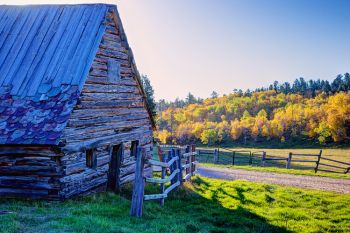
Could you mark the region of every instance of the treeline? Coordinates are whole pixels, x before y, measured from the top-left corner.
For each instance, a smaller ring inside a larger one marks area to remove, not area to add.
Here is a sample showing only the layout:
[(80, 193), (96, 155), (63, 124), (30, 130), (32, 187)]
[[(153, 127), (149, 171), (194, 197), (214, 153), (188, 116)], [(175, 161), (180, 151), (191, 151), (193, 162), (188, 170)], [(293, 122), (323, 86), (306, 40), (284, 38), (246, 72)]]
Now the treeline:
[(196, 99), (197, 103), (187, 103), (182, 107), (168, 106), (162, 111), (158, 113), (158, 128), (157, 137), (163, 143), (176, 143), (180, 144), (198, 142), (205, 144), (214, 144), (234, 141), (244, 143), (249, 141), (256, 142), (268, 142), (272, 140), (277, 140), (283, 142), (304, 139), (309, 139), (322, 144), (333, 142), (343, 142), (349, 140), (350, 130), (350, 85), (349, 73), (342, 76), (338, 76), (333, 82), (319, 81), (306, 82), (301, 79), (296, 80), (288, 89), (285, 84), (280, 85), (277, 83), (266, 89), (242, 93), (237, 91), (228, 95), (200, 100)]
[[(251, 96), (253, 93), (271, 90), (275, 91), (276, 93), (293, 94), (299, 94), (305, 97), (311, 98), (315, 96), (320, 93), (326, 93), (327, 95), (331, 95), (337, 93), (341, 91), (345, 92), (350, 90), (350, 73), (346, 73), (343, 75), (338, 75), (331, 83), (327, 80), (320, 80), (320, 79), (307, 81), (301, 77), (297, 79), (292, 83), (287, 82), (281, 83), (275, 81), (267, 87), (256, 88), (255, 90), (248, 89), (244, 91), (240, 89), (234, 89), (232, 92), (238, 96)], [(184, 100), (177, 98), (173, 101), (168, 102), (162, 99), (157, 103), (157, 108), (159, 112), (163, 111), (170, 107), (173, 108), (181, 108), (186, 106), (190, 104), (199, 104), (203, 103), (203, 99), (196, 97), (190, 92)], [(214, 90), (210, 98), (216, 98), (219, 96)]]

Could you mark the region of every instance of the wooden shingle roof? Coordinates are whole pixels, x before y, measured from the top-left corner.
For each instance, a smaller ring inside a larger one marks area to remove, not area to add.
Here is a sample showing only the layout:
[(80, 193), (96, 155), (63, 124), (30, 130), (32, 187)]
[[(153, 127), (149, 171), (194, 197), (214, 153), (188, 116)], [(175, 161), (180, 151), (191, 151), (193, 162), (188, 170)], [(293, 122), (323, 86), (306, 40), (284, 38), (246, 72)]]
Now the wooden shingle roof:
[(57, 144), (71, 112), (75, 105), (92, 63), (105, 29), (104, 20), (108, 8), (116, 6), (101, 4), (92, 5), (52, 5), (30, 6), (0, 6), (0, 144)]

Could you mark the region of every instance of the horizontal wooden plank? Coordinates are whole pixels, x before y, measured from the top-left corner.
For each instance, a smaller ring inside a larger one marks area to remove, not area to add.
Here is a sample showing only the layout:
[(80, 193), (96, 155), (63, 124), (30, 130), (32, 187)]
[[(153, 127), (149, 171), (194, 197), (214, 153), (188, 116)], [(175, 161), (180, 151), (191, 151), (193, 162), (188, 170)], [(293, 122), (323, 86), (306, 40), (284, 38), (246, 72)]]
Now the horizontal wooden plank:
[(171, 175), (166, 178), (162, 179), (156, 178), (146, 178), (146, 182), (153, 183), (155, 183), (164, 184), (171, 181), (180, 171), (181, 170), (177, 169), (173, 171)]
[(292, 153), (292, 156), (312, 156), (310, 157), (314, 156), (312, 157), (317, 157), (320, 155), (318, 154), (298, 154)]
[(285, 160), (285, 161), (289, 159), (286, 158), (264, 158), (264, 160), (274, 160), (278, 161), (281, 160)]
[(206, 151), (198, 150), (199, 155), (206, 154), (215, 154), (215, 152), (210, 151)]
[(162, 199), (167, 197), (167, 194), (146, 194), (148, 195), (144, 195), (144, 200), (151, 200)]
[(305, 160), (293, 160), (293, 158), (291, 162), (297, 162), (310, 163), (315, 163), (319, 161)]
[(197, 155), (197, 153), (195, 152), (187, 152), (189, 153), (185, 153), (181, 156), (185, 157), (189, 157), (193, 155)]

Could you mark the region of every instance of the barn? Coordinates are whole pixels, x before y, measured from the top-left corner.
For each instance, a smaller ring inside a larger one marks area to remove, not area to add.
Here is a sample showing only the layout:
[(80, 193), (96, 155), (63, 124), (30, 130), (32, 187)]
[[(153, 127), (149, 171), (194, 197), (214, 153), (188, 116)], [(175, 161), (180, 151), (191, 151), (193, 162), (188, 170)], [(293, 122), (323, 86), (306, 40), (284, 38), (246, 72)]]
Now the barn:
[[(60, 200), (79, 195), (109, 190), (119, 192), (124, 184), (134, 180), (135, 156), (137, 146), (146, 147), (147, 156), (151, 156), (154, 121), (146, 100), (146, 96), (116, 6), (104, 4), (83, 4), (81, 5), (41, 5), (19, 6), (0, 6), (0, 196), (5, 197), (35, 198), (54, 200)], [(146, 171), (152, 172), (149, 167)]]

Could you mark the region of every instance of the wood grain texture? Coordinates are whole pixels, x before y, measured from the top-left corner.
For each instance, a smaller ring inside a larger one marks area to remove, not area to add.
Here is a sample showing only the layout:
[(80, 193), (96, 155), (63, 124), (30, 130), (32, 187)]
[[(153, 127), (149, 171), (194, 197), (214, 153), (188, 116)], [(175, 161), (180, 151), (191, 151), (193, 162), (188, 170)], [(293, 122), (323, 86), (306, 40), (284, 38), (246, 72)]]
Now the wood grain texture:
[[(40, 37), (47, 51), (38, 48), (39, 56), (45, 60), (45, 67), (40, 66), (35, 70), (28, 69), (41, 78), (30, 81), (26, 76), (15, 90), (34, 99), (16, 102), (22, 108), (13, 111), (12, 104), (14, 102), (9, 89), (4, 88), (0, 89), (1, 107), (7, 107), (0, 117), (5, 124), (0, 124), (0, 132), (7, 138), (0, 139), (0, 143), (6, 143), (9, 136), (14, 143), (21, 142), (42, 144), (46, 143), (53, 146), (33, 146), (17, 145), (0, 147), (0, 196), (51, 199), (59, 200), (106, 190), (109, 176), (113, 170), (111, 166), (112, 146), (123, 145), (117, 156), (118, 169), (115, 182), (120, 190), (123, 184), (134, 181), (135, 173), (135, 159), (131, 152), (131, 143), (136, 140), (144, 149), (145, 157), (150, 158), (152, 154), (152, 118), (149, 111), (130, 48), (127, 43), (120, 21), (115, 7), (99, 4), (88, 9), (60, 10), (53, 11), (53, 17), (45, 11), (37, 11), (37, 18), (49, 20), (62, 13), (62, 22), (51, 24), (58, 27), (53, 36)], [(86, 153), (87, 149), (93, 149), (96, 157), (96, 166), (86, 167)], [(16, 122), (16, 118), (10, 118), (17, 114), (27, 114), (29, 122)], [(152, 168), (147, 166), (144, 171), (145, 176), (151, 176)], [(12, 73), (9, 67), (5, 67), (4, 71)], [(46, 54), (56, 52), (55, 56), (51, 57)], [(90, 37), (91, 32), (95, 36), (92, 41)], [(53, 45), (45, 40), (51, 38)], [(42, 64), (34, 59), (33, 64)], [(49, 25), (47, 31), (54, 30)], [(34, 107), (26, 109), (25, 105)], [(24, 127), (32, 127), (29, 131)], [(105, 13), (105, 19), (100, 18)], [(105, 6), (109, 9), (106, 13)], [(64, 34), (65, 38), (59, 38)], [(22, 43), (19, 39), (17, 43)], [(24, 89), (23, 85), (29, 89)]]
[[(138, 141), (140, 146), (145, 147), (146, 158), (151, 156), (152, 136), (152, 126), (149, 114), (146, 108), (144, 97), (131, 67), (128, 48), (122, 44), (117, 26), (112, 19), (113, 15), (110, 11), (106, 20), (108, 26), (103, 38), (76, 106), (73, 110), (70, 118), (64, 131), (63, 138), (65, 145), (62, 149), (66, 154), (61, 158), (65, 171), (65, 176), (61, 180), (63, 187), (60, 194), (66, 198), (96, 189), (98, 187), (102, 190), (111, 189), (109, 190), (121, 191), (122, 185), (133, 181), (135, 170), (135, 159), (131, 152), (131, 141)], [(84, 155), (86, 149), (98, 148), (96, 152), (98, 163), (96, 169), (90, 169), (84, 166), (86, 157)], [(113, 146), (122, 145), (120, 153), (113, 156), (120, 156), (111, 161)], [(151, 175), (151, 170), (147, 167), (144, 174)], [(109, 166), (115, 166), (117, 163), (118, 168)]]

